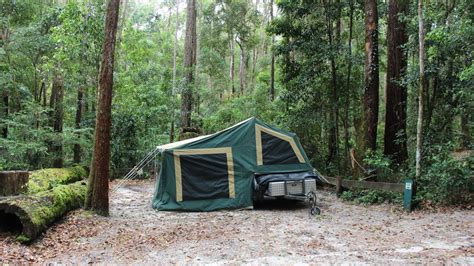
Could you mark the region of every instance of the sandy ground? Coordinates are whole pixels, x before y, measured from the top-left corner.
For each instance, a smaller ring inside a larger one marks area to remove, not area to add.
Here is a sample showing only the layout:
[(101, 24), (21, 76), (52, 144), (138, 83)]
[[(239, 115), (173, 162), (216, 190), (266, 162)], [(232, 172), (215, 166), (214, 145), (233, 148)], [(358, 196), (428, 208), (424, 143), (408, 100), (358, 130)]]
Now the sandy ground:
[(273, 265), (300, 264), (416, 264), (457, 264), (474, 265), (474, 211), (457, 209), (446, 211), (418, 211), (408, 214), (402, 211), (400, 207), (386, 204), (367, 207), (344, 202), (328, 191), (318, 191), (319, 202), (322, 212), (321, 216), (310, 216), (305, 204), (293, 203), (271, 202), (256, 210), (240, 210), (199, 213), (157, 212), (150, 207), (154, 186), (152, 181), (135, 181), (113, 194), (111, 202), (111, 217), (103, 218), (81, 210), (75, 211), (59, 221), (30, 246), (17, 244), (10, 236), (0, 235), (0, 263), (37, 262), (67, 263), (162, 264), (248, 264), (252, 265), (269, 264)]

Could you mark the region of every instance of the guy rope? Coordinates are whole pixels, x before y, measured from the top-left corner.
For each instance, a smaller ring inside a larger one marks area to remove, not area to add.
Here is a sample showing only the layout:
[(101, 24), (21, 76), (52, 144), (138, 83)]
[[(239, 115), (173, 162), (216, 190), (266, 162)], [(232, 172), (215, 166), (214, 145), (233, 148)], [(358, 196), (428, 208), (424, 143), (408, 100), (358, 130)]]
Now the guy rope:
[(135, 179), (138, 175), (142, 173), (144, 167), (154, 160), (159, 153), (160, 151), (158, 147), (157, 147), (146, 155), (143, 159), (128, 172), (113, 188), (111, 191), (111, 194), (114, 194), (118, 189), (126, 184), (131, 180)]

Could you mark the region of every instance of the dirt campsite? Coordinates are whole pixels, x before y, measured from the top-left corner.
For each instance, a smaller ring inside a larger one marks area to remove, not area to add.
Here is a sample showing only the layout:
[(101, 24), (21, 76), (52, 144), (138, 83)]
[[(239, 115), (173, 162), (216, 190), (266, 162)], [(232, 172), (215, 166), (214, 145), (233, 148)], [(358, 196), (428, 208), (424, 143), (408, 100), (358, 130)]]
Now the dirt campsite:
[(208, 212), (177, 212), (157, 211), (151, 208), (151, 200), (155, 187), (154, 180), (133, 181), (122, 187), (111, 198), (111, 217), (106, 218), (81, 210), (74, 211), (57, 222), (38, 239), (29, 245), (22, 245), (8, 235), (0, 235), (0, 263), (76, 263), (80, 264), (95, 263), (127, 264), (132, 263), (159, 264), (249, 264), (253, 265), (324, 264), (382, 264), (457, 264), (472, 265), (474, 261), (474, 211), (463, 209), (445, 209), (405, 212), (399, 205), (383, 204), (367, 207), (343, 201), (330, 191), (318, 190), (318, 205), (322, 211), (320, 216), (310, 216), (307, 205), (303, 203), (272, 201), (255, 210), (231, 210)]

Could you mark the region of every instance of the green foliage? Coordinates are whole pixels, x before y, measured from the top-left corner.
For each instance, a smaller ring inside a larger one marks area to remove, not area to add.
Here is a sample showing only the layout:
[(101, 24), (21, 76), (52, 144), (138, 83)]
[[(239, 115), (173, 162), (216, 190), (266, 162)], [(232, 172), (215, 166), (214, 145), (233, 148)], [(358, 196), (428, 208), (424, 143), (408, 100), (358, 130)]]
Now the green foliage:
[[(86, 3), (71, 1), (64, 7), (49, 4), (42, 1), (22, 1), (18, 3), (2, 6), (2, 29), (7, 29), (9, 38), (0, 41), (0, 95), (9, 95), (9, 114), (6, 118), (3, 113), (3, 104), (0, 120), (0, 128), (8, 127), (8, 138), (0, 138), (0, 169), (37, 169), (50, 166), (54, 158), (61, 155), (65, 157), (67, 165), (71, 159), (72, 146), (78, 143), (84, 151), (91, 148), (92, 127), (88, 127), (88, 120), (94, 113), (86, 113), (83, 117), (82, 129), (75, 129), (74, 120), (77, 105), (76, 92), (78, 87), (83, 87), (86, 91), (91, 91), (86, 99), (86, 105), (95, 101), (94, 89), (97, 85), (98, 65), (103, 35), (103, 7), (96, 2)], [(63, 133), (52, 132), (50, 112), (48, 101), (53, 72), (63, 74), (65, 91)], [(63, 144), (63, 154), (50, 154), (47, 147), (59, 142)], [(85, 151), (83, 158), (87, 163), (90, 152)]]
[(346, 191), (342, 192), (341, 196), (342, 200), (353, 201), (359, 204), (366, 205), (378, 204), (385, 203), (391, 203), (400, 204), (402, 201), (402, 194), (398, 193), (382, 191), (372, 190), (356, 190), (354, 191)]
[(15, 239), (19, 242), (22, 243), (27, 243), (31, 241), (31, 239), (25, 235), (23, 234), (18, 235)]
[[(284, 102), (284, 124), (288, 125), (301, 139), (306, 151), (313, 162), (321, 170), (329, 174), (334, 174), (339, 172), (342, 156), (336, 161), (328, 161), (329, 141), (327, 130), (334, 124), (329, 114), (334, 112), (334, 107), (339, 108), (339, 122), (343, 119), (344, 104), (347, 106), (347, 119), (353, 120), (358, 109), (354, 107), (350, 108), (345, 102), (358, 102), (363, 75), (363, 52), (356, 46), (349, 57), (348, 53), (349, 49), (344, 42), (338, 43), (334, 34), (330, 45), (327, 27), (327, 18), (337, 20), (337, 6), (326, 3), (322, 6), (316, 5), (311, 1), (284, 1), (276, 2), (282, 14), (272, 22), (267, 29), (271, 33), (281, 36), (280, 41), (275, 45), (274, 50), (280, 57), (281, 76), (280, 80), (283, 86), (280, 96)], [(334, 59), (336, 66), (336, 81), (338, 89), (338, 97), (336, 104), (332, 98), (331, 89), (332, 77), (330, 59)], [(362, 28), (355, 26), (353, 29), (353, 43), (363, 42)], [(362, 22), (358, 15), (361, 10), (359, 5), (355, 2), (354, 25)], [(341, 12), (349, 12), (349, 7), (346, 2), (340, 2)], [(351, 78), (347, 80), (347, 73), (350, 61), (352, 63), (351, 72)], [(348, 16), (341, 18), (347, 26)], [(343, 142), (342, 136), (338, 143), (340, 147)], [(348, 35), (348, 28), (342, 34)], [(348, 140), (349, 145), (355, 141)]]
[(455, 159), (451, 156), (449, 147), (444, 145), (431, 147), (425, 162), (426, 169), (418, 180), (416, 180), (418, 189), (417, 192), (417, 199), (426, 202), (430, 202), (436, 204), (452, 204), (466, 202), (471, 202), (474, 200), (473, 196), (474, 190), (474, 156), (471, 154), (468, 159), (464, 160)]
[(251, 117), (256, 117), (261, 119), (270, 123), (278, 124), (279, 108), (281, 104), (278, 100), (274, 102), (268, 101), (268, 96), (267, 87), (259, 83), (253, 93), (239, 97), (231, 98), (225, 101), (215, 113), (203, 117), (203, 128), (205, 132), (210, 133), (216, 132), (248, 118)]
[[(361, 97), (364, 86), (364, 61), (365, 39), (364, 4), (360, 1), (333, 1), (277, 0), (278, 11), (271, 23), (269, 1), (221, 0), (204, 0), (198, 5), (196, 66), (194, 74), (192, 126), (206, 134), (218, 131), (253, 116), (297, 134), (314, 166), (325, 174), (352, 175), (348, 151), (361, 148), (363, 139)], [(64, 2), (31, 0), (27, 1), (2, 1), (0, 5), (0, 32), (10, 33), (0, 40), (0, 96), (8, 95), (8, 116), (5, 112), (4, 100), (0, 104), (0, 129), (8, 128), (8, 138), (0, 138), (0, 169), (38, 169), (50, 166), (54, 158), (62, 155), (66, 165), (72, 164), (74, 144), (80, 145), (82, 164), (88, 165), (92, 154), (98, 80), (104, 35), (105, 1), (68, 1)], [(175, 125), (173, 138), (179, 134), (179, 109), (183, 84), (183, 46), (186, 17), (182, 3), (179, 7), (179, 15), (175, 14), (176, 1), (129, 1), (119, 14), (112, 107), (111, 170), (114, 177), (122, 176), (151, 149), (170, 140), (171, 124)], [(420, 181), (420, 199), (443, 203), (457, 202), (451, 195), (473, 191), (464, 189), (471, 184), (472, 169), (446, 155), (455, 148), (472, 149), (474, 86), (474, 38), (474, 6), (472, 1), (431, 1), (426, 3), (426, 87), (424, 173)], [(377, 148), (361, 162), (380, 181), (397, 182), (399, 178), (412, 176), (414, 154), (419, 72), (418, 59), (418, 21), (415, 2), (410, 2), (410, 11), (399, 19), (407, 23), (408, 42), (403, 48), (408, 56), (408, 67), (399, 82), (407, 87), (407, 132), (409, 159), (403, 166), (394, 165), (382, 154), (385, 125), (383, 121), (384, 99), (380, 103)], [(64, 78), (64, 117), (62, 133), (52, 132), (49, 102), (52, 79), (56, 74)], [(385, 76), (387, 56), (386, 37), (387, 3), (378, 1), (379, 31), (380, 77)], [(269, 97), (271, 56), (276, 55), (275, 83), (276, 97), (272, 102)], [(338, 154), (330, 161), (330, 129), (335, 126), (339, 129), (337, 138)], [(79, 90), (85, 93), (81, 103), (82, 119), (78, 126), (75, 121)], [(62, 144), (64, 152), (49, 152), (51, 144)], [(335, 64), (336, 98), (333, 94), (332, 60)], [(367, 202), (378, 201), (378, 196), (372, 192), (364, 196)], [(351, 48), (349, 46), (349, 25), (351, 12), (353, 16)], [(176, 77), (173, 70), (174, 43), (176, 46)], [(338, 110), (337, 126), (332, 113)], [(436, 146), (448, 144), (441, 152)], [(176, 21), (178, 41), (174, 40)], [(234, 71), (230, 74), (232, 56)], [(240, 91), (240, 78), (245, 88)], [(383, 87), (381, 77), (380, 96)]]
[(392, 162), (390, 158), (386, 156), (380, 151), (371, 152), (363, 159), (367, 172), (368, 176), (376, 176), (378, 180), (390, 180), (394, 172), (392, 166)]
[[(114, 95), (112, 113), (111, 163), (113, 177), (120, 177), (127, 173), (142, 157), (157, 145), (167, 143), (169, 139), (169, 127), (171, 120), (171, 114), (179, 106), (178, 101), (172, 89), (172, 62), (174, 35), (172, 31), (162, 31), (168, 24), (167, 20), (155, 14), (156, 10), (152, 7), (138, 6), (134, 8), (136, 13), (124, 26), (122, 40), (118, 54), (118, 62), (115, 75), (117, 81), (114, 85)], [(181, 55), (178, 55), (177, 62), (181, 62)], [(179, 90), (180, 80), (175, 90)], [(180, 117), (176, 114), (175, 119)]]
[(8, 126), (10, 135), (9, 139), (0, 138), (0, 155), (0, 170), (21, 169), (28, 169), (35, 168), (47, 163), (45, 158), (48, 154), (47, 149), (47, 143), (56, 137), (50, 127), (38, 127), (35, 125), (42, 125), (48, 122), (47, 112), (50, 110), (35, 103), (25, 101), (24, 109), (11, 115), (8, 120), (4, 119), (0, 120), (0, 127)]

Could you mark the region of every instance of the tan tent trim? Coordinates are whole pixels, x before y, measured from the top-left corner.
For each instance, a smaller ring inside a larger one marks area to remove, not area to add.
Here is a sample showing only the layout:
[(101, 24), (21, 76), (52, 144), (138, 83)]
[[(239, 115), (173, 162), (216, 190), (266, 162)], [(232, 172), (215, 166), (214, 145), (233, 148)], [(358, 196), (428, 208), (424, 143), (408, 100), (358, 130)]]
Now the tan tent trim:
[(176, 180), (176, 200), (180, 202), (183, 199), (182, 194), (182, 179), (181, 168), (180, 159), (179, 155), (175, 154), (174, 155), (175, 174)]
[(300, 163), (305, 163), (304, 157), (303, 156), (301, 152), (293, 138), (276, 131), (270, 129), (257, 124), (255, 125), (256, 139), (256, 143), (257, 161), (257, 165), (263, 165), (263, 157), (262, 148), (261, 133), (262, 131), (273, 136), (281, 139), (285, 141), (289, 142)]
[(176, 200), (179, 202), (183, 201), (182, 190), (182, 175), (181, 170), (180, 155), (191, 155), (214, 154), (226, 154), (227, 160), (228, 173), (229, 193), (229, 198), (235, 198), (235, 187), (234, 168), (232, 152), (232, 147), (224, 147), (220, 148), (197, 149), (177, 150), (173, 150), (175, 168), (176, 182)]

